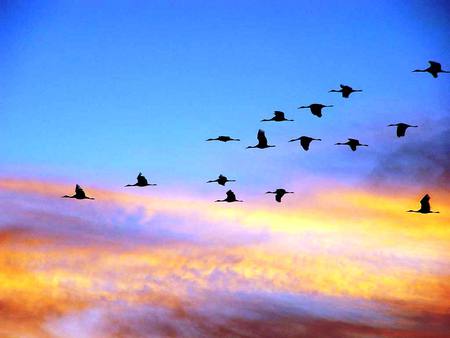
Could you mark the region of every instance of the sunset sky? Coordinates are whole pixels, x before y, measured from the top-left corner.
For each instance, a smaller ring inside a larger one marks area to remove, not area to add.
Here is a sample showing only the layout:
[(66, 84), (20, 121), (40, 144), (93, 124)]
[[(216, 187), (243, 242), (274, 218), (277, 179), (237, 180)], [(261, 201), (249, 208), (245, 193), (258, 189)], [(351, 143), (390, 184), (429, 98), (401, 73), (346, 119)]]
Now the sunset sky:
[[(428, 60), (440, 61), (444, 69), (450, 70), (450, 6), (444, 1), (129, 1), (6, 1), (0, 1), (0, 337), (334, 337), (446, 337), (450, 329), (450, 96), (450, 73), (435, 79), (427, 73), (412, 73), (414, 69), (428, 67)], [(419, 199), (428, 192), (432, 207), (440, 214), (412, 214), (404, 211), (419, 208)], [(255, 144), (258, 128), (264, 129), (274, 149), (244, 149)], [(289, 140), (303, 135), (322, 138), (306, 152)], [(317, 102), (329, 105), (321, 119), (297, 107)], [(330, 91), (343, 83), (364, 91), (346, 99)], [(72, 192), (77, 183), (96, 201), (59, 198)], [(400, 122), (418, 125), (400, 139), (388, 124)], [(334, 145), (351, 137), (369, 145), (355, 151)], [(296, 192), (279, 203), (264, 192), (279, 188)], [(157, 187), (129, 188), (140, 171)], [(230, 187), (244, 203), (215, 203)], [(272, 116), (274, 110), (282, 110), (293, 122), (259, 122)], [(236, 180), (225, 187), (205, 182), (221, 174)], [(204, 141), (219, 135), (229, 135), (242, 141), (226, 143)]]

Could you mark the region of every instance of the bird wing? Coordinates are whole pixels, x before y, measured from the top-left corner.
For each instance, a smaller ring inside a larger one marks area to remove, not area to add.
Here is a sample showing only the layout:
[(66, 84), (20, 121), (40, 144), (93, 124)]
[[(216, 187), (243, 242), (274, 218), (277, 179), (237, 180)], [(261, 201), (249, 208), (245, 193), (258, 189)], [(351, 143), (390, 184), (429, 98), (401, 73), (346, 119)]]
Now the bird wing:
[(148, 182), (146, 178), (140, 173), (137, 178), (138, 184), (148, 184)]
[(77, 184), (75, 188), (75, 194), (80, 197), (86, 197), (84, 190)]
[(409, 126), (405, 124), (398, 124), (397, 127), (397, 136), (400, 137), (405, 136), (406, 131)]
[(307, 151), (308, 149), (309, 151), (309, 147), (311, 140), (311, 139), (305, 137), (301, 137), (300, 139), (300, 143), (303, 149)]
[(284, 118), (285, 116), (284, 112), (280, 111), (274, 111), (274, 116), (277, 118)]
[(236, 198), (236, 197), (233, 191), (232, 190), (228, 190), (226, 193), (227, 197), (227, 199), (235, 200)]
[(268, 143), (267, 139), (265, 135), (265, 132), (264, 131), (260, 129), (258, 132), (257, 137), (258, 140), (260, 145), (267, 145)]
[(433, 61), (428, 61), (431, 67), (437, 69), (435, 70), (441, 71), (441, 64), (437, 62)]
[(430, 197), (427, 193), (421, 200), (420, 202), (421, 206), (420, 211), (423, 212), (430, 212), (431, 209), (429, 201), (430, 199)]

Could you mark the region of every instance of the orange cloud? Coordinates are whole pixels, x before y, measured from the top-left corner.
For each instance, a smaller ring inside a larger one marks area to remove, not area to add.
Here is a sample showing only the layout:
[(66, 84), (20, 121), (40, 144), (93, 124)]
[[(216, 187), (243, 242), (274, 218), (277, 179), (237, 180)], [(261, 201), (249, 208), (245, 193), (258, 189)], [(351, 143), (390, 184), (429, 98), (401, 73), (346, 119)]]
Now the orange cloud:
[[(235, 299), (240, 294), (249, 292), (264, 295), (287, 294), (297, 297), (301, 295), (328, 297), (336, 303), (362, 301), (361, 312), (374, 311), (374, 317), (392, 316), (395, 322), (387, 324), (385, 319), (372, 319), (354, 323), (347, 318), (316, 319), (315, 314), (297, 313), (285, 316), (271, 310), (273, 305), (264, 303), (256, 307), (244, 299), (240, 303), (230, 300), (237, 310), (249, 307), (261, 317), (263, 313), (277, 320), (260, 333), (287, 334), (282, 325), (297, 327), (298, 336), (321, 332), (326, 326), (338, 336), (347, 332), (357, 335), (400, 336), (424, 336), (426, 328), (415, 325), (427, 316), (436, 322), (436, 337), (443, 333), (450, 303), (448, 251), (450, 232), (446, 229), (449, 220), (445, 213), (438, 215), (412, 215), (403, 211), (410, 200), (405, 197), (380, 196), (368, 191), (341, 188), (337, 191), (323, 189), (298, 208), (294, 202), (283, 209), (258, 201), (251, 205), (219, 206), (210, 202), (188, 198), (174, 200), (93, 189), (88, 191), (98, 199), (93, 203), (71, 201), (74, 208), (97, 208), (99, 213), (117, 208), (131, 213), (142, 209), (149, 220), (156, 214), (174, 215), (194, 222), (200, 218), (217, 223), (229, 224), (237, 237), (240, 231), (263, 229), (271, 234), (268, 241), (242, 244), (230, 242), (212, 245), (181, 241), (156, 245), (106, 241), (70, 242), (66, 234), (51, 235), (28, 230), (27, 224), (0, 232), (0, 287), (2, 316), (0, 333), (7, 336), (15, 332), (45, 337), (61, 329), (58, 325), (63, 318), (71, 318), (87, 309), (106, 308), (117, 328), (115, 332), (105, 329), (103, 336), (139, 335), (141, 330), (150, 329), (143, 318), (128, 322), (125, 311), (163, 311), (164, 315), (158, 323), (147, 323), (155, 333), (172, 336), (180, 335), (179, 328), (172, 325), (172, 320), (187, 320), (192, 326), (208, 320), (198, 314), (216, 298), (219, 305), (226, 298)], [(28, 183), (11, 181), (0, 181), (0, 189), (27, 198), (31, 193), (55, 204), (68, 202), (57, 198), (71, 187), (39, 182)], [(214, 327), (197, 328), (212, 335), (231, 334), (244, 334), (265, 326), (265, 322), (232, 316), (218, 320), (222, 315), (212, 315), (218, 321)], [(437, 192), (435, 200), (448, 201), (448, 196)], [(83, 228), (88, 220), (80, 219), (77, 227)], [(445, 210), (445, 205), (436, 203), (435, 208)], [(19, 326), (16, 318), (25, 318)], [(109, 233), (99, 231), (105, 239)], [(221, 313), (215, 306), (211, 311)]]

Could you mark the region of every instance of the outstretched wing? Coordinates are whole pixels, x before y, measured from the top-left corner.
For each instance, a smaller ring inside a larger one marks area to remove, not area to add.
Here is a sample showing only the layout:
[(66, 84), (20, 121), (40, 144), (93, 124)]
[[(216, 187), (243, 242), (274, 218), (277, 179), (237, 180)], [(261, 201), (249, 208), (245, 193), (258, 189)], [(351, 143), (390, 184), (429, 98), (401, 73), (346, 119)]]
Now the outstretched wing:
[(148, 184), (148, 182), (146, 178), (144, 178), (146, 177), (141, 174), (143, 173), (139, 173), (139, 175), (137, 177), (138, 184), (140, 184), (144, 185)]
[(77, 197), (84, 197), (82, 198), (86, 197), (84, 190), (77, 184), (75, 188), (75, 193)]
[(265, 135), (265, 133), (264, 131), (260, 129), (258, 132), (257, 137), (259, 144), (259, 145), (266, 146), (268, 143), (267, 139)]
[(284, 119), (285, 117), (285, 116), (284, 112), (280, 111), (274, 111), (274, 115), (277, 119), (278, 118)]
[(430, 200), (430, 196), (427, 194), (421, 199), (420, 203), (421, 205), (420, 212), (424, 212), (426, 213), (430, 212), (431, 209), (429, 201)]

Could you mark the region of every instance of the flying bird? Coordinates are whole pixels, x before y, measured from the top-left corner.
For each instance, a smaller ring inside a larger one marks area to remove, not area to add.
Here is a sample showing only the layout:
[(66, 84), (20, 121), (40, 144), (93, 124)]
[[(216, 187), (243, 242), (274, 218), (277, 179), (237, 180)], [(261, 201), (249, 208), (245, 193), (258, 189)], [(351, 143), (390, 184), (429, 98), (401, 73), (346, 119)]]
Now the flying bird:
[(420, 201), (421, 206), (419, 210), (409, 210), (406, 212), (413, 212), (425, 214), (432, 213), (439, 213), (439, 211), (431, 211), (430, 202), (429, 204), (430, 197), (427, 193)]
[(228, 178), (227, 177), (220, 174), (218, 178), (219, 179), (214, 180), (210, 180), (205, 183), (211, 183), (216, 182), (220, 185), (225, 186), (226, 182), (235, 182), (235, 180), (228, 180)]
[(261, 122), (270, 121), (282, 122), (283, 121), (295, 121), (291, 119), (286, 119), (285, 117), (285, 113), (281, 111), (274, 111), (274, 116), (270, 119), (265, 119), (261, 120)]
[(155, 186), (158, 184), (149, 184), (146, 178), (142, 174), (141, 172), (140, 172), (137, 177), (137, 183), (133, 184), (128, 184), (124, 187), (136, 186), (140, 187), (151, 186)]
[(369, 146), (366, 144), (361, 144), (358, 139), (348, 138), (348, 141), (344, 143), (337, 143), (334, 145), (348, 145), (351, 149), (352, 151), (356, 151), (356, 150), (358, 146)]
[(291, 194), (295, 192), (289, 192), (284, 189), (277, 189), (274, 191), (269, 191), (265, 193), (268, 194), (275, 194), (275, 199), (277, 202), (281, 202), (282, 197), (286, 194)]
[(322, 109), (326, 107), (333, 107), (333, 105), (326, 105), (315, 103), (314, 103), (307, 106), (301, 106), (296, 109), (300, 109), (309, 108), (312, 114), (320, 118), (321, 116), (322, 118)]
[(237, 200), (235, 195), (233, 191), (232, 190), (228, 190), (226, 193), (227, 197), (225, 199), (221, 200), (217, 200), (214, 202), (229, 202), (227, 203), (236, 202), (244, 202), (241, 200)]
[(257, 148), (262, 149), (271, 147), (275, 147), (275, 145), (268, 145), (268, 143), (267, 139), (263, 130), (259, 129), (257, 134), (258, 144), (254, 146), (248, 146), (247, 149), (252, 148)]
[(301, 137), (293, 139), (292, 139), (289, 141), (288, 142), (300, 141), (300, 144), (305, 151), (308, 151), (309, 149), (310, 144), (313, 140), (322, 141), (321, 139), (309, 137), (307, 136), (301, 136)]
[(356, 92), (362, 92), (362, 90), (358, 89), (354, 89), (351, 87), (346, 85), (342, 85), (341, 83), (340, 88), (342, 89), (338, 90), (333, 89), (328, 92), (338, 92), (342, 93), (342, 97), (345, 98), (349, 98), (350, 94)]
[(88, 197), (86, 195), (83, 189), (77, 184), (76, 183), (75, 191), (75, 195), (69, 196), (70, 195), (65, 195), (61, 197), (64, 198), (68, 198), (83, 199), (87, 199), (94, 200), (94, 198)]
[(442, 70), (442, 67), (440, 63), (433, 61), (429, 61), (427, 62), (431, 65), (428, 68), (424, 69), (417, 69), (412, 72), (427, 72), (431, 74), (434, 78), (437, 78), (438, 77), (438, 73), (450, 73), (450, 71), (446, 71)]
[(234, 141), (240, 141), (240, 139), (236, 139), (232, 138), (229, 136), (219, 136), (216, 138), (210, 138), (205, 141), (219, 141), (223, 142)]
[(395, 126), (397, 127), (396, 131), (397, 135), (397, 137), (401, 137), (405, 136), (406, 130), (410, 127), (419, 127), (416, 125), (411, 125), (404, 123), (398, 123), (394, 124), (389, 124), (388, 127)]

